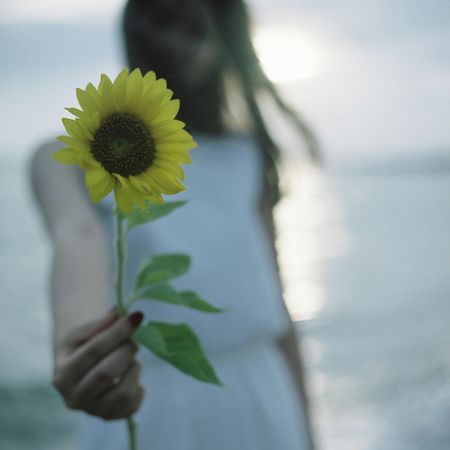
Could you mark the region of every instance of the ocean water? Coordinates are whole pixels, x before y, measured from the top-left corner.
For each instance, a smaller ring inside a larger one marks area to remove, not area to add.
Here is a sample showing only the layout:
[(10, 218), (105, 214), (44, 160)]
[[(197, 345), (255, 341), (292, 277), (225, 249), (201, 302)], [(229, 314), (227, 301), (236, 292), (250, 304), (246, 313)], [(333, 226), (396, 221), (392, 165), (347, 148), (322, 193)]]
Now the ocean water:
[[(292, 193), (277, 210), (280, 235), (278, 241), (288, 305), (297, 322), (320, 450), (448, 450), (449, 436), (450, 398), (448, 345), (450, 341), (450, 263), (450, 162), (441, 139), (408, 152), (407, 140), (398, 137), (391, 148), (383, 144), (380, 156), (373, 151), (376, 134), (358, 135), (357, 130), (347, 129), (345, 139), (335, 131), (343, 127), (330, 112), (341, 98), (314, 98), (311, 93), (320, 90), (320, 85), (304, 84), (287, 88), (295, 99), (296, 94), (327, 137), (327, 158), (334, 163), (320, 170), (304, 169), (285, 174), (292, 179)], [(48, 299), (48, 283), (51, 249), (34, 203), (28, 179), (28, 160), (37, 143), (58, 133), (62, 107), (74, 104), (74, 88), (97, 78), (100, 72), (114, 73), (120, 66), (120, 49), (111, 24), (45, 24), (27, 23), (0, 25), (0, 57), (5, 63), (0, 74), (2, 107), (0, 154), (0, 362), (0, 450), (70, 450), (73, 418), (50, 385), (51, 371), (50, 335), (51, 327)], [(346, 148), (353, 133), (360, 139), (345, 156), (345, 165), (337, 148)], [(421, 142), (434, 135), (431, 117), (426, 130), (418, 126)], [(430, 77), (430, 85), (436, 86), (439, 79)], [(371, 152), (362, 146), (363, 138), (368, 142)], [(332, 86), (333, 78), (328, 78), (323, 86)], [(429, 108), (437, 117), (441, 112)], [(416, 95), (429, 95), (423, 90)]]
[[(281, 253), (285, 244), (286, 280), (294, 288), (289, 297), (292, 311), (300, 318), (307, 319), (298, 323), (309, 374), (319, 440), (322, 449), (395, 450), (443, 450), (448, 448), (450, 437), (448, 422), (450, 415), (450, 368), (448, 351), (450, 340), (450, 226), (450, 173), (407, 172), (394, 174), (386, 168), (385, 172), (363, 173), (314, 173), (306, 175), (290, 204), (291, 214), (286, 213), (285, 238), (280, 239)], [(300, 186), (308, 194), (302, 198)], [(299, 245), (291, 249), (296, 239)], [(297, 200), (298, 209), (292, 211)]]
[(47, 299), (50, 250), (43, 230), (34, 211), (26, 174), (27, 159), (14, 157), (10, 159), (2, 158), (0, 166), (0, 207), (2, 211), (2, 224), (0, 234), (0, 266), (2, 293), (0, 297), (0, 315), (1, 319), (0, 344), (1, 367), (0, 372), (0, 448), (7, 450), (24, 450), (28, 449), (47, 450), (69, 449), (71, 427), (69, 417), (62, 403), (50, 385), (51, 375), (50, 331), (49, 304)]

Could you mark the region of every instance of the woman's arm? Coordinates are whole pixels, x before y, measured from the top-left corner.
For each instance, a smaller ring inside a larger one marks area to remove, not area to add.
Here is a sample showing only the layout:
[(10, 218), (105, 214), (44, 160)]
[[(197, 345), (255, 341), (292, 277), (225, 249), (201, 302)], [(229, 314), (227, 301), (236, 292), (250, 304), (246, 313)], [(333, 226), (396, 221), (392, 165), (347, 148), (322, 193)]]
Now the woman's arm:
[(54, 323), (54, 360), (53, 383), (69, 408), (81, 410), (107, 420), (123, 419), (132, 415), (139, 407), (144, 395), (143, 387), (139, 384), (140, 366), (135, 357), (137, 347), (130, 339), (137, 326), (142, 322), (143, 316), (139, 311), (119, 319), (114, 312), (106, 313), (108, 309), (111, 261), (107, 238), (88, 198), (78, 171), (74, 168), (57, 165), (51, 158), (52, 153), (59, 148), (55, 142), (41, 147), (35, 152), (31, 162), (31, 177), (33, 190), (52, 239), (54, 249), (51, 286), (51, 295)]
[[(298, 389), (299, 402), (305, 407), (306, 419), (309, 434), (308, 437), (310, 444), (310, 450), (315, 448), (313, 427), (311, 417), (310, 404), (307, 393), (304, 372), (305, 374), (297, 333), (294, 324), (286, 307), (285, 301), (283, 307), (290, 320), (290, 326), (288, 331), (279, 342), (280, 349), (285, 356)], [(281, 288), (280, 273), (275, 244), (275, 230), (272, 209), (267, 195), (264, 195), (260, 205), (260, 210), (263, 222), (269, 237), (273, 255)]]
[(53, 242), (53, 260), (51, 278), (51, 299), (54, 322), (54, 343), (56, 348), (68, 332), (92, 319), (103, 316), (108, 309), (111, 266), (110, 250), (106, 236), (84, 189), (78, 168), (59, 164), (52, 160), (51, 154), (60, 147), (56, 142), (41, 146), (35, 153), (31, 162), (31, 176), (33, 190)]

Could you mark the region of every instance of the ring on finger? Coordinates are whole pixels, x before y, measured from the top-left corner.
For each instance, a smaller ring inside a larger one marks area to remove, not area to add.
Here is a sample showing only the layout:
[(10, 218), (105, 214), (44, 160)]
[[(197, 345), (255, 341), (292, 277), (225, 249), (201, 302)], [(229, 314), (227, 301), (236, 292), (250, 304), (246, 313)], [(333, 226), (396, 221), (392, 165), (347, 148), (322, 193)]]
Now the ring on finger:
[(121, 381), (121, 377), (117, 375), (118, 376), (113, 377), (111, 381), (111, 385), (114, 386), (118, 385)]

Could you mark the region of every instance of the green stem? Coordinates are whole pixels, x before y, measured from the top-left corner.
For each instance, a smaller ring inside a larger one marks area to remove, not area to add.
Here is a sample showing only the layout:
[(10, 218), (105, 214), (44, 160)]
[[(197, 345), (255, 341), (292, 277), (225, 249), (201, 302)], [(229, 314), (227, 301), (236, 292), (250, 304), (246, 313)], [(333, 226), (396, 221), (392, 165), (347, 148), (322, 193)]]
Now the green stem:
[(134, 295), (130, 295), (127, 300), (126, 303), (126, 307), (129, 308), (133, 302), (134, 302), (140, 298), (139, 296)]
[(124, 304), (123, 285), (123, 279), (126, 255), (126, 241), (123, 230), (123, 224), (124, 220), (122, 214), (118, 213), (114, 216), (116, 217), (115, 228), (116, 233), (115, 237), (117, 256), (117, 265), (115, 285), (116, 291), (116, 297), (119, 317), (126, 315), (127, 311), (126, 305)]
[[(128, 306), (124, 301), (124, 288), (123, 284), (124, 272), (127, 250), (126, 234), (123, 227), (124, 221), (123, 215), (117, 211), (116, 217), (115, 228), (116, 235), (115, 238), (117, 257), (117, 266), (115, 284), (118, 313), (121, 318), (127, 314)], [(132, 416), (127, 418), (127, 424), (129, 440), (129, 450), (137, 450), (136, 433), (137, 435), (137, 425)]]
[(132, 416), (127, 419), (128, 432), (129, 438), (129, 449), (132, 450), (137, 450), (137, 444), (136, 440), (137, 430), (137, 425)]

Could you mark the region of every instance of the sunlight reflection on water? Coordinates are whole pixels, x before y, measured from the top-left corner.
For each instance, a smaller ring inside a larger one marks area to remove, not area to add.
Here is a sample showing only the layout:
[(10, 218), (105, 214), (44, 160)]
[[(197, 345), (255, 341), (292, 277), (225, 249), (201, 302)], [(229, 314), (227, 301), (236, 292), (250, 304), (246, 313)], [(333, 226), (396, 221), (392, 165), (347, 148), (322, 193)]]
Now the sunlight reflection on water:
[(322, 170), (311, 166), (300, 167), (293, 165), (285, 169), (285, 177), (290, 194), (277, 208), (277, 222), (282, 231), (278, 238), (277, 244), (283, 275), (285, 290), (285, 298), (290, 312), (294, 320), (307, 320), (316, 317), (323, 307), (326, 300), (326, 293), (323, 281), (323, 263), (326, 259), (345, 254), (349, 251), (349, 238), (344, 229), (338, 203), (331, 192), (327, 187), (326, 178)]

